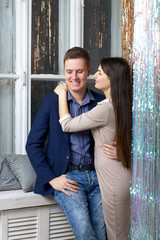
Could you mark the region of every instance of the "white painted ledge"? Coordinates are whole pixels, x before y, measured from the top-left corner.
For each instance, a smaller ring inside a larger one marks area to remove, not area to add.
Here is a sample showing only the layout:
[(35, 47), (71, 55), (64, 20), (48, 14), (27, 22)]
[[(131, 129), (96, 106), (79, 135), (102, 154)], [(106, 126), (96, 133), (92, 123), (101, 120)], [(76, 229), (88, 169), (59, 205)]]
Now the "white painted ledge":
[(50, 205), (56, 204), (56, 203), (52, 196), (44, 196), (37, 194), (32, 193), (34, 192), (25, 192), (22, 190), (13, 190), (11, 191), (0, 191), (0, 211), (14, 209), (26, 208), (30, 207), (34, 207)]

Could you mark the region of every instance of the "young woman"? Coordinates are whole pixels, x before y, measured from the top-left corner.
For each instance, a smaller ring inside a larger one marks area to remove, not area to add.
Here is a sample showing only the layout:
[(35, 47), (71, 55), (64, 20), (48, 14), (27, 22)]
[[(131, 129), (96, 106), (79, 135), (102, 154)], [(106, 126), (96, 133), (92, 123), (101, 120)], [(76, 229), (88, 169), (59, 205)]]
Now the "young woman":
[[(90, 128), (95, 141), (95, 167), (97, 174), (102, 196), (103, 209), (107, 232), (108, 240), (125, 240), (129, 239), (130, 221), (130, 192), (131, 170), (131, 163), (132, 119), (132, 87), (130, 75), (130, 68), (126, 60), (122, 58), (115, 57), (113, 58), (103, 58), (100, 63), (98, 70), (95, 74), (95, 87), (103, 91), (105, 95), (106, 99), (101, 102), (99, 102), (97, 106), (88, 112), (74, 118), (73, 119), (69, 113), (67, 102), (67, 85), (63, 84), (58, 86), (55, 91), (59, 96), (59, 109), (60, 121), (63, 131), (68, 132), (76, 132), (88, 129)], [(103, 144), (112, 142), (116, 141), (117, 152), (118, 158), (113, 160), (108, 158), (104, 153), (102, 149)]]

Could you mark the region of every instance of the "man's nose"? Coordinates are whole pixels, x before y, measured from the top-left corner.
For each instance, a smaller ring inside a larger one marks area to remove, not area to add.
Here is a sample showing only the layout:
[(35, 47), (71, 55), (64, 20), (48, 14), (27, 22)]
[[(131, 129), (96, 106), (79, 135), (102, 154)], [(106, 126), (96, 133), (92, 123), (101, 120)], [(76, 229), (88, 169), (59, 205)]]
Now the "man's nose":
[(73, 79), (77, 79), (78, 75), (77, 76), (77, 72), (73, 72), (72, 75), (72, 76)]

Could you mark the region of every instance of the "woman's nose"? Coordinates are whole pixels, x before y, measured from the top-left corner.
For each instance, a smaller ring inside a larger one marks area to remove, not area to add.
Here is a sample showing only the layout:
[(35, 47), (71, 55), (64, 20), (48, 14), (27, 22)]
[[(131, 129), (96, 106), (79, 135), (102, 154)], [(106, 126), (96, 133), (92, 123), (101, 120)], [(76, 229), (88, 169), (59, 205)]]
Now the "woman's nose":
[(94, 78), (96, 78), (97, 72), (94, 74)]

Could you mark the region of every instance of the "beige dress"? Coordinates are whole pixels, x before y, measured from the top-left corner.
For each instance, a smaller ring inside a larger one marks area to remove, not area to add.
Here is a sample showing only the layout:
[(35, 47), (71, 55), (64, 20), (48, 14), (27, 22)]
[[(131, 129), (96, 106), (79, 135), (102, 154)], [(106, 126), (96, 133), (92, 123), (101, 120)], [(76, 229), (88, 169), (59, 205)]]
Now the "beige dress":
[(106, 226), (107, 230), (108, 240), (129, 240), (128, 236), (130, 228), (130, 192), (131, 170), (124, 168), (120, 162), (116, 160), (109, 159), (103, 152), (102, 148), (104, 143), (110, 144), (111, 141), (114, 141), (115, 129), (115, 116), (113, 106), (109, 99), (106, 99), (97, 104), (97, 106), (90, 111), (79, 116), (75, 118), (71, 118), (70, 114), (63, 116), (60, 120), (62, 127), (63, 131), (68, 132), (75, 132), (88, 129), (91, 129), (95, 142), (95, 167), (97, 174), (101, 192), (102, 196), (103, 209)]

